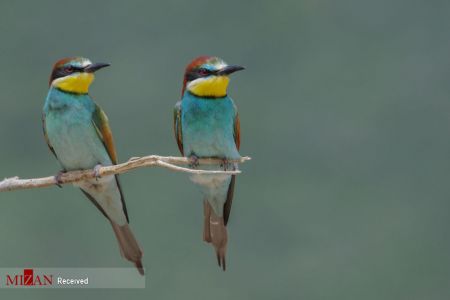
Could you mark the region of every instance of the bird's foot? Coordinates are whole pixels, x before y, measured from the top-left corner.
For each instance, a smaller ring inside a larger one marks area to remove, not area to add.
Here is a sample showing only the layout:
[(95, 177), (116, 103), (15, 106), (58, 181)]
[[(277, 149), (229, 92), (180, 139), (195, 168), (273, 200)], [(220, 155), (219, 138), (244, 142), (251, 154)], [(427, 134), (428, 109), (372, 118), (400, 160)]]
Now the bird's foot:
[(223, 158), (222, 161), (222, 163), (220, 165), (221, 169), (222, 167), (224, 171), (227, 171), (230, 164), (230, 162), (227, 158)]
[(97, 181), (98, 181), (99, 178), (101, 178), (100, 172), (100, 168), (103, 166), (101, 164), (97, 164), (94, 168), (94, 176)]
[(192, 155), (190, 156), (189, 157), (189, 167), (194, 169), (198, 167), (199, 165), (199, 157), (195, 156), (197, 155)]
[(56, 183), (56, 185), (60, 188), (62, 188), (63, 181), (62, 183), (62, 177), (65, 172), (66, 171), (62, 170), (58, 172), (57, 175), (54, 176)]

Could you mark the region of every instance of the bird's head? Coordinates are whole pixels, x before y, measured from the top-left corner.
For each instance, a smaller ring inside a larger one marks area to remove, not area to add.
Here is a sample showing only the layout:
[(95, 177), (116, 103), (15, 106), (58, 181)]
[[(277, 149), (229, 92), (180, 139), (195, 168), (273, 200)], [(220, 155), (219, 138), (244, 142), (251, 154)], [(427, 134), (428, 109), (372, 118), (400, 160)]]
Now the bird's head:
[(73, 57), (59, 60), (55, 64), (52, 71), (49, 82), (49, 85), (66, 92), (81, 94), (85, 94), (88, 93), (89, 87), (94, 79), (94, 72), (110, 65), (106, 63), (93, 63), (88, 59), (80, 57)]
[(244, 67), (226, 64), (223, 60), (217, 57), (202, 56), (195, 59), (186, 67), (183, 85), (182, 96), (186, 90), (195, 95), (201, 97), (221, 98), (227, 96), (227, 88), (229, 81), (229, 75), (237, 71), (245, 69)]

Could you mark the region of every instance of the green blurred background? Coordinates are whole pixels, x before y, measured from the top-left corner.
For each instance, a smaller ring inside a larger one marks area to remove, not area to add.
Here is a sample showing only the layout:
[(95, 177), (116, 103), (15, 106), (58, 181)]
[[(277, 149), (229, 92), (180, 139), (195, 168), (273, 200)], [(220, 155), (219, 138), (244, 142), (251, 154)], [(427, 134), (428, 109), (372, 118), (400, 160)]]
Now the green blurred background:
[[(0, 178), (11, 176), (36, 177), (57, 173), (59, 167), (44, 142), (40, 120), (52, 64), (59, 58), (77, 55), (112, 63), (112, 67), (99, 72), (90, 93), (109, 115), (120, 160), (148, 154), (179, 155), (172, 131), (172, 107), (179, 99), (184, 66), (197, 55), (218, 55), (230, 63), (245, 65), (247, 70), (233, 76), (229, 91), (240, 109), (242, 139), (241, 154), (253, 156), (253, 161), (242, 165), (243, 174), (238, 178), (229, 230), (228, 270), (224, 273), (217, 266), (212, 248), (201, 241), (202, 207), (200, 191), (183, 174), (161, 169), (141, 169), (121, 176), (132, 225), (144, 249), (147, 272), (146, 290), (28, 290), (0, 291), (10, 299), (78, 299), (85, 297), (104, 299), (320, 299), (450, 299), (450, 1), (334, 0), (280, 1), (0, 1), (0, 163)], [(0, 194), (0, 267), (130, 267), (120, 256), (110, 225), (76, 188), (69, 186), (4, 193)]]

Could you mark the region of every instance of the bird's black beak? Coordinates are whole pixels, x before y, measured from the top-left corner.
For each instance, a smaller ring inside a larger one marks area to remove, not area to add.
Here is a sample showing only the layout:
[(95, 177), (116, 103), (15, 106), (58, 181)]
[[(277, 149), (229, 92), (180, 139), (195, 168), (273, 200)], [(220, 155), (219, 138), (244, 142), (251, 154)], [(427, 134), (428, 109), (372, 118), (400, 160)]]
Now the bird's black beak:
[(228, 75), (233, 73), (237, 71), (244, 70), (245, 68), (241, 66), (235, 65), (230, 65), (220, 69), (217, 73), (217, 75)]
[(93, 63), (84, 68), (84, 71), (88, 73), (92, 73), (100, 69), (110, 66), (110, 64), (106, 63)]

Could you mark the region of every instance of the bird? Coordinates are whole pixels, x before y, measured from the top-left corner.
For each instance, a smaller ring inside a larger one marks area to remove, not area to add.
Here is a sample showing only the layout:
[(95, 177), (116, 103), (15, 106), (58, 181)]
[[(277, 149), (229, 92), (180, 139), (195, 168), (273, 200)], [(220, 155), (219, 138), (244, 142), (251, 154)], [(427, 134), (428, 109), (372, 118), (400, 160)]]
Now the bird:
[(113, 175), (101, 177), (98, 176), (99, 167), (117, 164), (117, 157), (112, 134), (106, 114), (93, 100), (89, 94), (89, 88), (94, 79), (94, 72), (110, 65), (106, 63), (92, 63), (89, 59), (81, 57), (72, 57), (59, 60), (54, 65), (50, 76), (48, 92), (43, 110), (42, 121), (44, 136), (50, 150), (62, 166), (62, 171), (55, 177), (59, 183), (62, 172), (75, 170), (94, 169), (96, 174), (95, 178), (76, 183), (73, 186), (79, 187), (84, 194), (110, 222), (118, 242), (121, 255), (134, 264), (141, 275), (145, 275), (142, 260), (143, 253), (129, 225), (129, 219), (122, 189), (117, 175)]
[[(240, 121), (235, 102), (227, 95), (227, 89), (229, 82), (229, 76), (233, 73), (244, 69), (244, 67), (236, 65), (228, 65), (223, 59), (213, 56), (199, 56), (186, 66), (184, 75), (181, 100), (176, 103), (173, 113), (173, 123), (175, 136), (179, 150), (183, 156), (189, 158), (191, 166), (197, 167), (199, 158), (217, 158), (223, 161), (221, 165), (225, 169), (237, 169), (237, 165), (227, 161), (241, 158), (239, 152), (240, 144)], [(193, 175), (189, 178), (199, 186), (203, 196), (203, 240), (214, 247), (219, 267), (226, 271), (226, 255), (228, 239), (227, 225), (230, 215), (236, 179), (236, 175), (221, 174), (207, 175)], [(217, 165), (211, 167), (217, 169)]]

